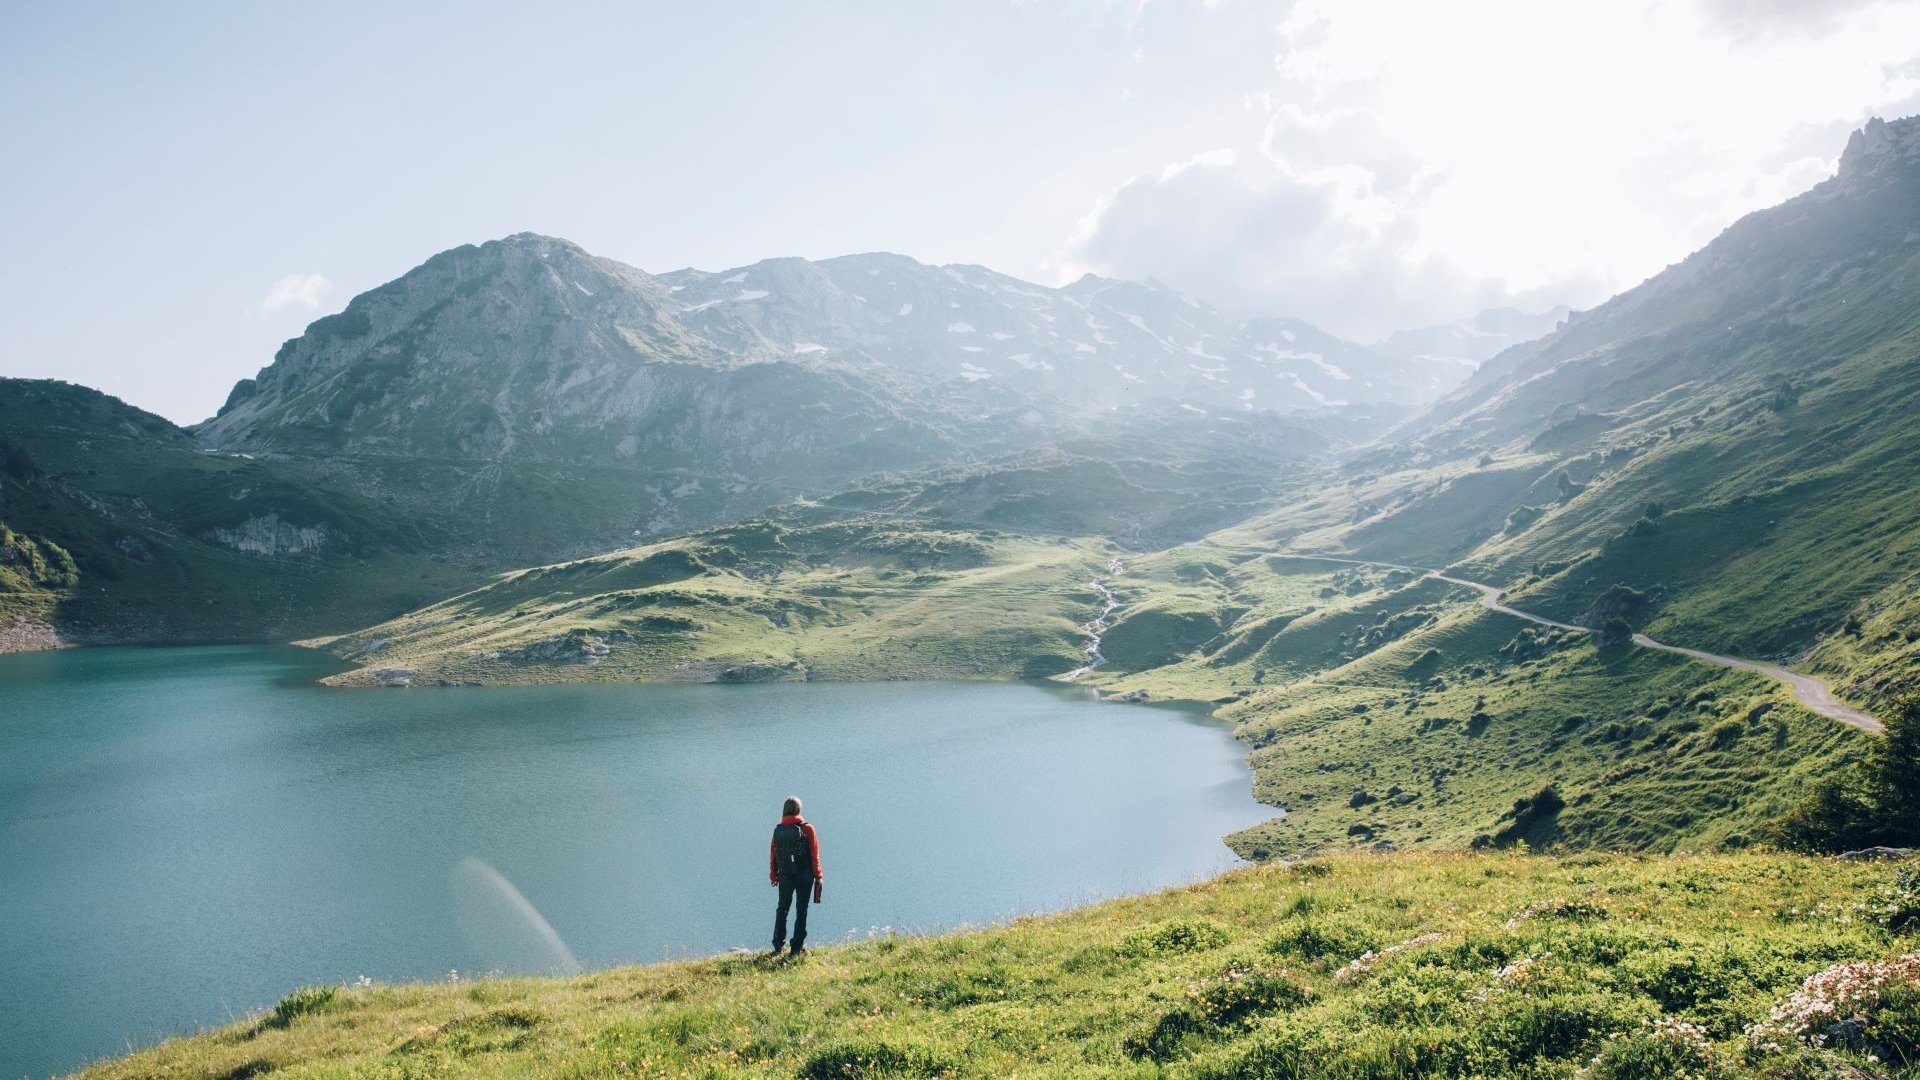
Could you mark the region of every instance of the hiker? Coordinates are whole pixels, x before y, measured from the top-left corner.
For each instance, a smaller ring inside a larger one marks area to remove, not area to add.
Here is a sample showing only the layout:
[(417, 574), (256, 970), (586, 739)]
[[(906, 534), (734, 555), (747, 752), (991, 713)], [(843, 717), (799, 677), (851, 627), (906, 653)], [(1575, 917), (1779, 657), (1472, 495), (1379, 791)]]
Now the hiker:
[(809, 900), (815, 903), (821, 902), (823, 883), (815, 828), (801, 817), (801, 800), (791, 796), (784, 801), (781, 821), (774, 829), (770, 851), (769, 881), (779, 890), (772, 949), (777, 955), (787, 941), (786, 923), (789, 909), (797, 903), (793, 925), (791, 952), (796, 957), (804, 952)]

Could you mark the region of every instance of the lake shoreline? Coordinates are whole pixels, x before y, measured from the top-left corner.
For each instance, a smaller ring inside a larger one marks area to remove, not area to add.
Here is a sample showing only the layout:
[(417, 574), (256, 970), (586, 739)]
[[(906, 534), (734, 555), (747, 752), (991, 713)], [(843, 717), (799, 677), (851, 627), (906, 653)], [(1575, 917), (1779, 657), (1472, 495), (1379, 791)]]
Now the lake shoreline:
[[(269, 1006), (299, 985), (420, 982), (459, 972), (547, 971), (555, 941), (591, 970), (764, 946), (766, 832), (784, 795), (799, 793), (822, 828), (829, 892), (812, 928), (821, 945), (873, 926), (927, 933), (986, 926), (1203, 881), (1241, 862), (1226, 837), (1275, 815), (1255, 798), (1244, 744), (1194, 710), (1093, 709), (1092, 691), (1038, 680), (733, 685), (489, 686), (484, 693), (338, 694), (317, 683), (341, 661), (309, 647), (231, 645), (82, 648), (0, 657), (0, 864), (0, 920), (22, 931), (0, 947), (0, 1014), (22, 1018), (0, 1034), (0, 1075), (42, 1075), (137, 1042), (191, 1031)], [(1124, 830), (1112, 823), (1120, 804), (1144, 808)], [(966, 828), (940, 831), (955, 807), (965, 807)], [(67, 854), (82, 846), (98, 854), (78, 865)], [(956, 882), (955, 862), (976, 868)]]

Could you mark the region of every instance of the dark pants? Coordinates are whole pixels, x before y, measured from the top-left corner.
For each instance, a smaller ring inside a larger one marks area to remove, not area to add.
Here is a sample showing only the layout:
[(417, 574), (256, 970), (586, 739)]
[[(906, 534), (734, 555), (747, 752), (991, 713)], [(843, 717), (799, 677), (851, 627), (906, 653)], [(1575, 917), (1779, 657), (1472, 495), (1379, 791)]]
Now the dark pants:
[(797, 904), (793, 922), (792, 945), (795, 950), (803, 948), (807, 931), (807, 916), (814, 880), (810, 877), (794, 877), (782, 876), (778, 884), (778, 901), (773, 940), (773, 950), (781, 950), (787, 939), (786, 923), (789, 910)]

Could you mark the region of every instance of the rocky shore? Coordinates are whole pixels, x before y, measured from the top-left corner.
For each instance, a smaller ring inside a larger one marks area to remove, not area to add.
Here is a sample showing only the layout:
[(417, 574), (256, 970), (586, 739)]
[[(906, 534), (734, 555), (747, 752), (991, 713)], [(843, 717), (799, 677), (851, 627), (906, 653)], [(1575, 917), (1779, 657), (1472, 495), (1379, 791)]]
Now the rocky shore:
[(0, 618), (0, 654), (40, 651), (66, 647), (72, 643), (62, 639), (56, 630), (50, 624), (19, 615)]

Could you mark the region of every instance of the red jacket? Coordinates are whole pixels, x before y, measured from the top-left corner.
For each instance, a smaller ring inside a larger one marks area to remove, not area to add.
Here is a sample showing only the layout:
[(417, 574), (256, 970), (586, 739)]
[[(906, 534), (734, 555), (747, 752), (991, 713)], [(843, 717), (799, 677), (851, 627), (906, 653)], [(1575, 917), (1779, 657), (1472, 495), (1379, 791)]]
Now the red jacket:
[[(813, 826), (797, 815), (788, 815), (781, 818), (779, 825), (795, 824), (799, 825), (810, 849), (815, 880), (822, 880), (822, 874), (817, 835)], [(777, 854), (777, 839), (770, 842), (769, 864), (770, 870), (770, 881), (778, 883)]]

